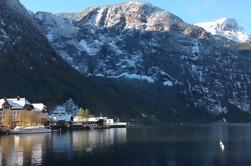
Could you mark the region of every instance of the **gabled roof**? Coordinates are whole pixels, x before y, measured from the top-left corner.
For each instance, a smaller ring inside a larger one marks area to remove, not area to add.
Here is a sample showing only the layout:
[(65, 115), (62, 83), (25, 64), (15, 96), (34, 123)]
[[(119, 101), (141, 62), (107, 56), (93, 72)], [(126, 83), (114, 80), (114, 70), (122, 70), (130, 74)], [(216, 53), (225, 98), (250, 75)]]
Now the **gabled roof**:
[(35, 109), (35, 111), (40, 112), (42, 112), (45, 107), (46, 109), (46, 106), (42, 103), (34, 103), (32, 104)]
[(27, 100), (24, 98), (10, 98), (8, 99), (0, 99), (0, 109), (2, 109), (2, 107), (6, 100), (11, 106), (11, 109), (21, 109), (26, 105), (31, 105), (31, 103)]

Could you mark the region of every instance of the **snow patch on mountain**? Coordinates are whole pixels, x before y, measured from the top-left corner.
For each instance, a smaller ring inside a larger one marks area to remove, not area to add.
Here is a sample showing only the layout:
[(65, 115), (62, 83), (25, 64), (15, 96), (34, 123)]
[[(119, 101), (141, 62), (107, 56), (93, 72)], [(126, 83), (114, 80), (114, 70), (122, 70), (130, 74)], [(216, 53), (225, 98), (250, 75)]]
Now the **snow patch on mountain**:
[(98, 41), (94, 42), (97, 43), (93, 45), (89, 45), (86, 41), (82, 39), (79, 43), (80, 45), (84, 50), (85, 51), (89, 54), (87, 55), (92, 55), (93, 56), (97, 54), (100, 50), (100, 49), (101, 48), (97, 47), (98, 43)]
[(9, 38), (7, 34), (4, 29), (0, 29), (0, 33), (2, 38), (8, 39)]
[(203, 28), (207, 31), (214, 35), (219, 35), (228, 39), (232, 40), (236, 42), (247, 42), (251, 41), (251, 38), (249, 34), (245, 31), (243, 27), (239, 26), (236, 20), (231, 18), (224, 18), (211, 22), (206, 22), (195, 24), (196, 25)]
[(173, 87), (173, 82), (169, 80), (168, 80), (164, 82), (163, 81), (163, 85), (171, 87), (172, 85)]
[(115, 76), (108, 76), (108, 78), (125, 78), (139, 80), (144, 80), (150, 83), (154, 83), (155, 82), (153, 78), (149, 76), (137, 74), (131, 74), (126, 72), (119, 75)]
[(46, 35), (49, 41), (53, 41), (62, 38), (71, 38), (78, 33), (79, 29), (79, 28), (73, 25), (72, 20), (63, 19), (63, 18), (53, 14), (44, 12), (39, 12), (34, 15), (34, 17), (38, 23), (43, 22), (43, 24), (46, 24), (46, 29), (47, 33)]

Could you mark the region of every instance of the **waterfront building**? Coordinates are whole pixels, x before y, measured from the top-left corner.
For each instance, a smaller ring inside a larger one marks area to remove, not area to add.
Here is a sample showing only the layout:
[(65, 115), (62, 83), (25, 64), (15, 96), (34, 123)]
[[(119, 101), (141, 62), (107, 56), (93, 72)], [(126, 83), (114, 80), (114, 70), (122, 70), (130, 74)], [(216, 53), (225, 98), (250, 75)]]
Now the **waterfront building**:
[(8, 98), (0, 99), (0, 123), (7, 127), (11, 127), (10, 128), (14, 127), (18, 125), (28, 125), (43, 124), (47, 122), (48, 122), (48, 113), (47, 109), (45, 105), (41, 103), (37, 104), (31, 104), (26, 98), (22, 98), (18, 97), (16, 98)]

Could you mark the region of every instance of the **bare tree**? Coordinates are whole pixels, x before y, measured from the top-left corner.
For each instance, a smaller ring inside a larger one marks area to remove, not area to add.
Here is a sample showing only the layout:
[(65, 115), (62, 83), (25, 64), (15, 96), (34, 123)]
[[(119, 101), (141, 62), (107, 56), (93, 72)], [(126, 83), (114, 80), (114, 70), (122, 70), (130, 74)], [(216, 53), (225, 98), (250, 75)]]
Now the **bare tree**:
[(5, 110), (4, 113), (4, 117), (2, 123), (3, 121), (3, 125), (9, 128), (11, 128), (13, 125), (13, 119), (11, 110)]
[(40, 124), (41, 122), (38, 116), (38, 113), (32, 110), (33, 111), (22, 111), (20, 121), (20, 125), (23, 126), (28, 126)]

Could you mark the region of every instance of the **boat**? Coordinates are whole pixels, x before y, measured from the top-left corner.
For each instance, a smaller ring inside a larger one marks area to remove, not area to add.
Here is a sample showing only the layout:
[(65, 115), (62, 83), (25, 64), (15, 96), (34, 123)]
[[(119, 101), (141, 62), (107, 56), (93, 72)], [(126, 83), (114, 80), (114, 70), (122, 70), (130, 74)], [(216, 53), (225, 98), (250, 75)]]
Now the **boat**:
[(126, 128), (127, 127), (127, 123), (125, 122), (114, 122), (114, 119), (107, 119), (105, 124), (111, 128)]
[(111, 123), (109, 124), (110, 128), (126, 128), (127, 127), (127, 123), (123, 122), (114, 122), (116, 123)]
[(32, 126), (26, 127), (16, 126), (14, 129), (10, 130), (10, 133), (13, 134), (28, 134), (43, 133), (50, 133), (51, 131), (51, 129), (47, 127), (43, 126)]

